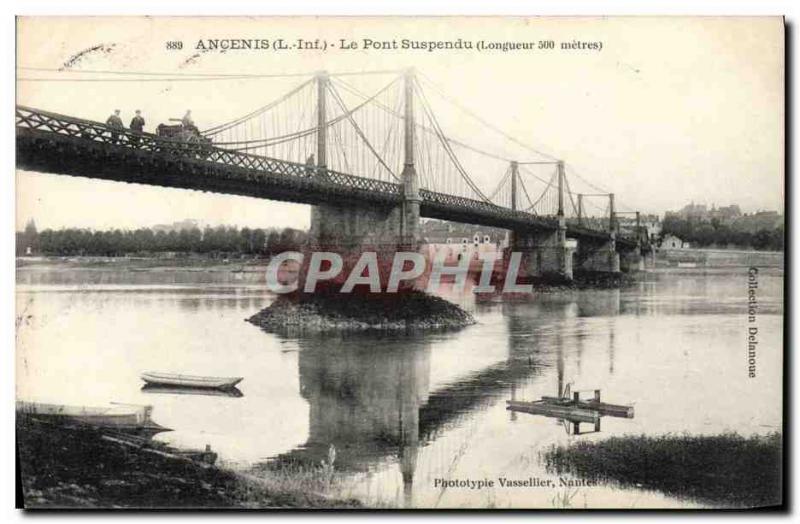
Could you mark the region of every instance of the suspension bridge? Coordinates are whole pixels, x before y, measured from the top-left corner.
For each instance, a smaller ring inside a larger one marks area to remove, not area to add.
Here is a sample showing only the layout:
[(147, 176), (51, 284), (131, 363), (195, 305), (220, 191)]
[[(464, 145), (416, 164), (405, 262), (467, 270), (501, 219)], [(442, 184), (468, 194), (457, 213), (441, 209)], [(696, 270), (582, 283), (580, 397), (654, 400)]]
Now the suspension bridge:
[[(522, 269), (532, 276), (555, 274), (571, 280), (574, 270), (614, 273), (638, 268), (649, 246), (637, 212), (635, 222), (623, 232), (613, 193), (603, 192), (581, 177), (590, 191), (573, 191), (564, 161), (540, 153), (534, 160), (516, 160), (448, 136), (427, 95), (428, 88), (446, 97), (436, 86), (411, 70), (362, 73), (389, 76), (389, 81), (368, 93), (349, 82), (348, 74), (311, 73), (283, 96), (236, 119), (201, 130), (187, 140), (110, 127), (102, 123), (24, 106), (16, 106), (17, 167), (27, 170), (134, 183), (239, 195), (313, 205), (310, 237), (316, 245), (362, 248), (391, 245), (412, 249), (421, 242), (420, 217), (426, 217), (512, 230), (512, 248), (528, 253)], [(512, 143), (525, 145), (455, 102), (458, 107)]]

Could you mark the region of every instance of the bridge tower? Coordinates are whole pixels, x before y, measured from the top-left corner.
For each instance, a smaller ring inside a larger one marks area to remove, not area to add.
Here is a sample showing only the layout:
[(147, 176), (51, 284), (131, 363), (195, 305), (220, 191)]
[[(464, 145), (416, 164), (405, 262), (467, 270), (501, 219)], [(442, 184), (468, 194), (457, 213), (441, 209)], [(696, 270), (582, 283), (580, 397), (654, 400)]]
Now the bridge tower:
[(415, 129), (414, 106), (414, 69), (407, 69), (404, 76), (404, 167), (402, 172), (403, 194), (403, 201), (401, 215), (401, 245), (408, 250), (416, 250), (420, 239), (420, 202), (418, 177), (415, 166)]
[(623, 249), (619, 249), (620, 263), (620, 270), (626, 272), (630, 272), (641, 271), (645, 269), (646, 259), (644, 248), (647, 243), (642, 233), (640, 211), (635, 211), (635, 247)]
[[(377, 252), (380, 266), (390, 265), (396, 251), (417, 251), (420, 238), (420, 199), (418, 177), (415, 164), (414, 73), (410, 68), (404, 76), (404, 162), (401, 178), (402, 199), (399, 203), (366, 205), (362, 202), (352, 202), (333, 198), (329, 201), (312, 207), (308, 249), (337, 252), (343, 257), (344, 267), (341, 273), (343, 279), (363, 252), (372, 251)], [(325, 100), (328, 77), (325, 72), (317, 74), (317, 143), (316, 176), (325, 177), (327, 173), (326, 145), (327, 121)]]
[(617, 251), (616, 240), (619, 230), (615, 208), (614, 193), (608, 194), (609, 202), (608, 235), (595, 240), (583, 239), (579, 244), (577, 254), (577, 269), (591, 273), (620, 273), (620, 255)]
[[(564, 209), (564, 161), (557, 161), (557, 170), (558, 204), (555, 229), (542, 231), (524, 230), (517, 230), (512, 232), (511, 250), (523, 253), (520, 274), (530, 278), (542, 277), (554, 280), (571, 281), (573, 277), (572, 258), (573, 247), (571, 242), (567, 241), (566, 234), (567, 230)], [(515, 193), (518, 174), (518, 163), (512, 162), (512, 209), (516, 210)]]

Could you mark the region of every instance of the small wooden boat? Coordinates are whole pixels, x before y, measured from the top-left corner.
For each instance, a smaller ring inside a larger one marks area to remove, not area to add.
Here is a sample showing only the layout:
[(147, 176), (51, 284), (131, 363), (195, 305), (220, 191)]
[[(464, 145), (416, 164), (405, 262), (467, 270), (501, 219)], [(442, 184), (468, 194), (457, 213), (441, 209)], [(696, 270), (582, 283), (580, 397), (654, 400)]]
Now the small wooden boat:
[(185, 375), (156, 372), (146, 372), (141, 374), (141, 378), (148, 384), (163, 386), (185, 387), (192, 388), (225, 389), (230, 389), (243, 380), (243, 377), (223, 377), (205, 376)]
[(64, 425), (73, 425), (90, 426), (103, 429), (110, 429), (121, 432), (144, 436), (149, 438), (158, 433), (172, 430), (153, 422), (151, 418), (152, 406), (113, 403), (109, 406), (99, 407), (76, 406), (20, 401), (16, 401), (16, 408), (17, 413), (47, 422)]

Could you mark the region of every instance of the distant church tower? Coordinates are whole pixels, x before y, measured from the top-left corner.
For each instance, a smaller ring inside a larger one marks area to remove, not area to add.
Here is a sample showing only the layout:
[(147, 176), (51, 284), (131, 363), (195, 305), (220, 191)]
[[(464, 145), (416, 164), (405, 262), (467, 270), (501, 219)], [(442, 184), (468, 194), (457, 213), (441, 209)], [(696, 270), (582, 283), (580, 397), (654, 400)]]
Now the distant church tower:
[(30, 255), (38, 250), (38, 234), (34, 220), (30, 219), (26, 224), (25, 228), (22, 235), (21, 240), (22, 247), (25, 255)]

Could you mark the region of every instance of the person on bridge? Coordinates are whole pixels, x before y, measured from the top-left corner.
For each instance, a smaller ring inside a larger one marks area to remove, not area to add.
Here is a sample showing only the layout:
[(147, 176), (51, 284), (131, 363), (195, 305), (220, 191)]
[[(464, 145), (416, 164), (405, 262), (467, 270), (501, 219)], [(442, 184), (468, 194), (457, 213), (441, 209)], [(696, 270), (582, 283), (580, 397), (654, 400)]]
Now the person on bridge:
[(135, 115), (131, 121), (130, 125), (130, 129), (135, 132), (142, 133), (145, 124), (145, 120), (141, 115), (141, 110), (135, 110)]
[(193, 119), (191, 115), (191, 110), (187, 110), (181, 121), (183, 127), (189, 130), (195, 130), (197, 129), (194, 123)]
[(308, 156), (305, 163), (306, 167), (306, 176), (314, 176), (316, 169), (316, 165), (315, 158), (314, 154), (310, 154), (312, 155)]
[[(120, 116), (120, 110), (116, 109), (112, 115), (107, 118), (106, 124), (109, 128), (114, 129), (124, 129), (124, 125)], [(116, 143), (119, 138), (119, 134), (112, 131), (111, 136), (113, 142)]]
[[(130, 129), (136, 133), (143, 133), (143, 129), (145, 124), (145, 120), (141, 115), (141, 110), (135, 110), (135, 115), (131, 121), (130, 125)], [(139, 137), (132, 137), (132, 142), (137, 145), (139, 141)]]

